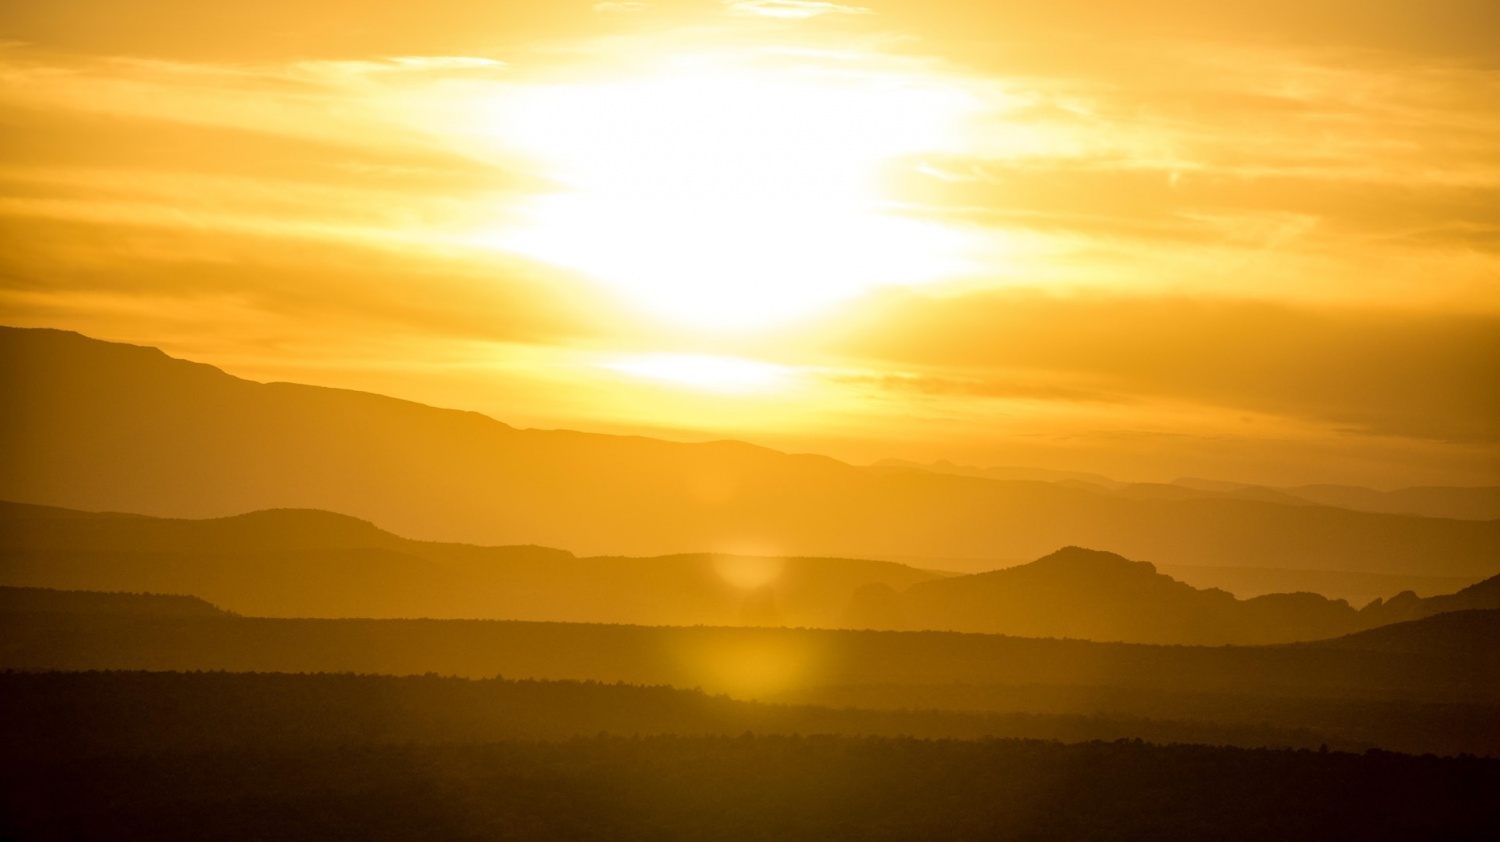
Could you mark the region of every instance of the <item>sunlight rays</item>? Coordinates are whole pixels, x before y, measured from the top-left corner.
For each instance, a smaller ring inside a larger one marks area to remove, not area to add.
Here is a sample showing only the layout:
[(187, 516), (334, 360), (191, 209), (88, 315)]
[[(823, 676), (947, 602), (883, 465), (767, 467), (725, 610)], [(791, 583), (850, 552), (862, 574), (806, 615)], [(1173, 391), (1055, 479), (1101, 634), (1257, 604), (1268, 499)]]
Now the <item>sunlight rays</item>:
[(642, 379), (700, 391), (741, 394), (784, 390), (794, 380), (795, 371), (787, 367), (750, 359), (701, 354), (681, 354), (659, 353), (621, 356), (599, 363), (598, 367)]
[(584, 273), (616, 288), (650, 313), (694, 326), (713, 328), (760, 327), (803, 316), (877, 286), (926, 282), (965, 271), (969, 236), (959, 228), (903, 217), (877, 191), (877, 167), (900, 156), (953, 147), (959, 122), (975, 105), (969, 94), (917, 80), (815, 67), (766, 68), (691, 57), (668, 63), (665, 71), (627, 81), (533, 88), (495, 102), (492, 117), (497, 142), (514, 144), (544, 162), (561, 188), (528, 203), (523, 226), (496, 234), (500, 246)]
[[(49, 11), (0, 42), (0, 106), (6, 125), (0, 221), (7, 230), (0, 308), (8, 324), (59, 327), (191, 353), (249, 375), (350, 386), (489, 413), (513, 423), (703, 438), (736, 437), (859, 460), (889, 457), (1035, 462), (1167, 479), (1179, 473), (1235, 474), (1285, 482), (1494, 482), (1493, 324), (1500, 312), (1500, 238), (1496, 238), (1500, 77), (1475, 54), (1477, 27), (1416, 15), (1386, 42), (1288, 17), (1281, 33), (1241, 37), (1209, 11), (1080, 16), (1059, 7), (722, 0), (690, 3), (472, 4), (452, 23), (420, 9), (367, 9), (356, 32), (307, 4), (258, 7), (250, 18), (216, 4), (195, 6), (208, 41), (104, 3), (89, 18)], [(1124, 317), (1155, 302), (1197, 302), (1237, 314), (1178, 354), (1163, 342), (1181, 331)], [(1246, 330), (1267, 307), (1328, 329), (1311, 364)], [(1377, 347), (1359, 338), (1376, 322), (1393, 332)], [(1145, 457), (1132, 435), (1170, 442)], [(1455, 37), (1447, 56), (1423, 38)]]

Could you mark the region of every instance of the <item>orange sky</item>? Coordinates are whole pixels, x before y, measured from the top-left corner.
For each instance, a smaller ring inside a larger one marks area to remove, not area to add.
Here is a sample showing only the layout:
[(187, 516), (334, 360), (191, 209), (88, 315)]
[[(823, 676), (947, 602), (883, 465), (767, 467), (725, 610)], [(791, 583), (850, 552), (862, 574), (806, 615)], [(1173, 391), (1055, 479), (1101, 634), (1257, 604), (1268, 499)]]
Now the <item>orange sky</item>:
[(0, 8), (0, 321), (149, 344), (247, 376), (352, 387), (485, 412), (509, 423), (691, 438), (732, 437), (864, 462), (887, 456), (1094, 471), (1130, 480), (1206, 476), (1272, 483), (1349, 482), (1377, 485), (1500, 483), (1500, 52), (1500, 6), (1486, 0), (1199, 3), (1186, 0), (1017, 2), (454, 2), (242, 2), (11, 0)]

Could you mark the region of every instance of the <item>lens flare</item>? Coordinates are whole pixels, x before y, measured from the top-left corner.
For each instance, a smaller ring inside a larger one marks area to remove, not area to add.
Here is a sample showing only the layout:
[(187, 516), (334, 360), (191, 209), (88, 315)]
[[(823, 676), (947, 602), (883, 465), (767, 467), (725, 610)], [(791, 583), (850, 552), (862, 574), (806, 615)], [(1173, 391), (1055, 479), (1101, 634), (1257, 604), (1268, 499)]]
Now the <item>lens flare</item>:
[(753, 591), (771, 584), (780, 576), (784, 566), (784, 559), (776, 557), (715, 555), (713, 563), (715, 571), (725, 582), (738, 589), (745, 591)]

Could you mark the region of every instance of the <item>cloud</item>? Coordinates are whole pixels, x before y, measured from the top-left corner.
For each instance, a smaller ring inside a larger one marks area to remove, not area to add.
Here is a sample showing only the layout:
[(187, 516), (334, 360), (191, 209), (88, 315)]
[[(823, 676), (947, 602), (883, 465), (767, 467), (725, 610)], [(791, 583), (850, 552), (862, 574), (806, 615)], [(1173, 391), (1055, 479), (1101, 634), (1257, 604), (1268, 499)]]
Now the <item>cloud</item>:
[(388, 60), (404, 68), (419, 70), (454, 70), (483, 69), (505, 67), (505, 62), (489, 58), (460, 56), (395, 56)]
[(112, 309), (151, 311), (152, 302), (220, 301), (237, 303), (244, 313), (312, 332), (345, 324), (402, 325), (406, 328), (538, 343), (599, 332), (604, 322), (569, 300), (581, 294), (576, 281), (504, 255), (380, 247), (361, 239), (291, 237), (273, 229), (195, 224), (188, 213), (175, 226), (131, 218), (4, 217), (3, 256), (0, 260), (0, 289), (13, 316), (20, 301), (47, 301), (47, 308), (77, 314), (107, 298)]
[(836, 350), (902, 370), (914, 370), (967, 383), (1021, 383), (1033, 394), (1044, 395), (1043, 385), (1055, 384), (1060, 400), (1119, 395), (1135, 401), (1169, 401), (1273, 414), (1342, 427), (1361, 433), (1500, 444), (1500, 316), (1362, 308), (1307, 308), (1253, 301), (1205, 300), (1182, 297), (1054, 296), (1031, 293), (983, 293), (943, 298), (892, 292), (855, 328), (833, 343)]
[(733, 14), (747, 15), (785, 19), (806, 19), (830, 14), (851, 15), (870, 14), (871, 10), (863, 7), (842, 5), (829, 2), (816, 2), (812, 0), (725, 0), (725, 4)]
[[(1489, 0), (1324, 0), (1311, 4), (1297, 0), (1246, 0), (1228, 5), (1181, 0), (1140, 0), (1123, 7), (1117, 0), (1055, 0), (1045, 3), (1023, 0), (890, 0), (879, 5), (882, 18), (927, 38), (953, 37), (994, 58), (1006, 58), (1010, 50), (994, 50), (994, 42), (982, 36), (988, 34), (1012, 48), (1027, 40), (1063, 61), (1079, 62), (1077, 35), (1098, 40), (1090, 48), (1114, 41), (1171, 35), (1173, 39), (1225, 46), (1252, 43), (1407, 54), (1493, 67), (1497, 66), (1492, 33), (1500, 30), (1500, 6)], [(1058, 49), (1058, 35), (1075, 49)]]
[(349, 3), (225, 0), (208, 4), (194, 0), (134, 0), (126, 5), (112, 0), (48, 0), (0, 4), (0, 29), (9, 38), (48, 51), (77, 55), (147, 57), (178, 61), (242, 63), (285, 62), (310, 57), (328, 60), (365, 60), (375, 56), (470, 56), (524, 50), (539, 43), (583, 36), (598, 22), (588, 3), (550, 2), (477, 2), (473, 0), (426, 0), (420, 3), (386, 2)]
[(1040, 373), (1023, 371), (979, 376), (944, 375), (902, 371), (847, 371), (831, 370), (822, 375), (824, 379), (838, 385), (874, 391), (954, 398), (974, 398), (1094, 404), (1120, 404), (1133, 402), (1137, 399), (1128, 394), (1070, 386), (1068, 377), (1052, 373)]
[[(780, 361), (819, 366), (808, 382), (852, 398), (843, 431), (858, 437), (878, 426), (865, 411), (890, 413), (887, 429), (946, 448), (987, 435), (1190, 435), (1241, 439), (1252, 468), (1280, 440), (1304, 435), (1296, 463), (1325, 446), (1328, 477), (1390, 436), (1408, 453), (1431, 453), (1449, 438), (1496, 463), (1496, 277), (1500, 277), (1500, 88), (1491, 34), (1500, 6), (1485, 0), (1381, 3), (1262, 0), (1230, 6), (1144, 0), (1124, 15), (1115, 1), (897, 0), (876, 7), (782, 0), (650, 4), (650, 32), (631, 32), (648, 3), (480, 3), (469, 0), (367, 4), (355, 26), (338, 4), (80, 0), (0, 4), (0, 213), (0, 316), (144, 341), (219, 331), (273, 348), (289, 336), (336, 333), (346, 341), (381, 333), (531, 344), (670, 340), (623, 316), (605, 325), (599, 288), (499, 253), (494, 245), (531, 200), (566, 188), (507, 143), (505, 115), (493, 106), (512, 92), (547, 97), (562, 80), (621, 80), (691, 54), (752, 55), (755, 67), (835, 80), (879, 70), (881, 85), (939, 88), (976, 106), (945, 142), (881, 164), (880, 210), (982, 242), (961, 287), (885, 295), (823, 343), (835, 357)], [(1046, 288), (1052, 295), (1002, 291), (1007, 287)]]
[(441, 334), (543, 344), (598, 331), (572, 279), (500, 254), (486, 240), (502, 207), (545, 181), (501, 162), (468, 155), (381, 110), (394, 86), (447, 84), (452, 71), (496, 66), (465, 56), (404, 56), (401, 61), (323, 62), (259, 66), (217, 66), (131, 59), (14, 60), (0, 66), (0, 313), (11, 322), (50, 325), (145, 341), (183, 337), (205, 326), (252, 343), (288, 333), (326, 333), (350, 339), (365, 331)]

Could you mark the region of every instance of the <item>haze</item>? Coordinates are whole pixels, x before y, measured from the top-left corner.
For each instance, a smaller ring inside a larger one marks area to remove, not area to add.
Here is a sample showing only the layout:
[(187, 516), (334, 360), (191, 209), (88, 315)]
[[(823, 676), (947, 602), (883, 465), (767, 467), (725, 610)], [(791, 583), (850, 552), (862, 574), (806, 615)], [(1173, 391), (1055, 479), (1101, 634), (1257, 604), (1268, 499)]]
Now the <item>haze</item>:
[(402, 840), (1170, 840), (1500, 839), (1500, 3), (1490, 0), (1054, 0), (262, 0), (0, 0), (0, 840)]
[(1109, 3), (794, 2), (225, 3), (11, 0), (0, 13), (0, 321), (151, 345), (246, 377), (354, 388), (485, 413), (513, 424), (690, 439), (736, 438), (863, 463), (887, 458), (1089, 471), (1131, 481), (1203, 476), (1269, 484), (1486, 485), (1500, 480), (1500, 84), (1491, 35), (1500, 25), (1493, 3), (1253, 2), (1225, 8), (1168, 0), (1133, 4), (1128, 16)]

